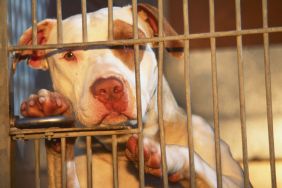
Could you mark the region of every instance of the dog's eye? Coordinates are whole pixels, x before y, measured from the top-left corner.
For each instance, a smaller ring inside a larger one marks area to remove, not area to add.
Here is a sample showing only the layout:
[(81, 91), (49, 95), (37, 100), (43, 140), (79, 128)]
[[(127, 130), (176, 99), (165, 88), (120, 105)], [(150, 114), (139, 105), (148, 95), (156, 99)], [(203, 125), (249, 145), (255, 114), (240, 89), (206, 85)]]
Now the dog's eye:
[(76, 59), (76, 57), (72, 51), (69, 51), (65, 53), (63, 57), (64, 57), (65, 60), (70, 61), (75, 61)]

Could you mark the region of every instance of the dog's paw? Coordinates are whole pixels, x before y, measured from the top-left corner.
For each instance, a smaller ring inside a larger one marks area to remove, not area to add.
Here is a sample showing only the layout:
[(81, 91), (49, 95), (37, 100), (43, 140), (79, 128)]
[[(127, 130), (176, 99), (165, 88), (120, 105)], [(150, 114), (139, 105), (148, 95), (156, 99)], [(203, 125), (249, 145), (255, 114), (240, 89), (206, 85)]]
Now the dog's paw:
[[(144, 151), (143, 149), (144, 155), (144, 172), (155, 176), (160, 177), (162, 176), (161, 161), (161, 156), (160, 145), (154, 141), (150, 139), (146, 138), (144, 138)], [(138, 166), (139, 157), (138, 148), (138, 139), (137, 135), (132, 135), (127, 142), (125, 153), (125, 154), (128, 159), (129, 160), (133, 162)], [(174, 172), (172, 173), (168, 173), (168, 177), (169, 181), (174, 182), (176, 182), (184, 178), (180, 172)]]
[(26, 100), (22, 102), (20, 110), (21, 110), (21, 114), (26, 117), (44, 117), (56, 115), (66, 115), (70, 113), (71, 109), (70, 102), (64, 97), (60, 94), (56, 92), (52, 92), (44, 89), (40, 89), (37, 94), (33, 94)]

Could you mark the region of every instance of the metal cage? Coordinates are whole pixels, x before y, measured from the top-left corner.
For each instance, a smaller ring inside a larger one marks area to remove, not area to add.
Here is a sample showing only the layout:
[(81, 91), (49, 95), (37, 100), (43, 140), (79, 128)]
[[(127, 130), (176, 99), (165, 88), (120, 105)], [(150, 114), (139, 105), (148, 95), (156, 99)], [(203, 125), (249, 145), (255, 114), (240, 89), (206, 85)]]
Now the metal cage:
[[(189, 62), (189, 41), (196, 39), (206, 39), (210, 40), (211, 58), (212, 82), (213, 114), (214, 120), (216, 161), (217, 187), (222, 187), (222, 181), (220, 147), (219, 141), (220, 137), (219, 126), (219, 104), (217, 75), (216, 42), (217, 39), (223, 37), (236, 37), (237, 47), (238, 76), (240, 99), (240, 110), (243, 151), (244, 187), (249, 187), (249, 175), (246, 124), (245, 98), (244, 89), (244, 68), (242, 48), (242, 36), (258, 34), (263, 36), (264, 52), (266, 95), (269, 145), (271, 172), (271, 179), (272, 187), (277, 187), (276, 180), (275, 157), (274, 149), (272, 108), (271, 87), (270, 62), (269, 47), (269, 33), (282, 32), (282, 27), (268, 27), (268, 15), (267, 0), (262, 0), (263, 27), (258, 29), (242, 29), (241, 25), (241, 15), (240, 0), (235, 0), (236, 12), (236, 30), (219, 32), (215, 30), (215, 13), (214, 0), (209, 0), (209, 10), (210, 32), (191, 34), (189, 33), (188, 10), (188, 0), (183, 0), (183, 4), (184, 34), (175, 36), (164, 36), (163, 31), (163, 0), (158, 0), (159, 26), (159, 33), (158, 37), (142, 39), (138, 39), (137, 28), (137, 0), (132, 0), (133, 12), (133, 18), (134, 38), (126, 40), (113, 40), (113, 0), (108, 0), (109, 15), (108, 19), (109, 33), (109, 40), (96, 42), (88, 42), (86, 21), (86, 0), (81, 0), (82, 8), (83, 43), (79, 43), (67, 44), (63, 43), (62, 28), (62, 23), (61, 0), (57, 0), (57, 44), (37, 45), (37, 27), (36, 6), (37, 0), (32, 0), (32, 46), (26, 46), (10, 45), (8, 38), (8, 25), (7, 21), (8, 9), (7, 0), (1, 0), (0, 3), (1, 10), (0, 15), (0, 35), (1, 39), (0, 52), (0, 60), (1, 66), (0, 73), (1, 77), (0, 84), (0, 90), (1, 94), (0, 101), (1, 106), (0, 111), (0, 187), (12, 187), (13, 183), (17, 177), (13, 176), (12, 167), (13, 153), (15, 140), (33, 140), (35, 153), (35, 186), (40, 188), (40, 140), (54, 138), (61, 139), (61, 143), (62, 151), (61, 155), (62, 161), (62, 187), (66, 187), (66, 163), (65, 159), (66, 153), (65, 149), (67, 137), (86, 137), (87, 155), (87, 183), (88, 187), (92, 187), (92, 155), (91, 144), (92, 136), (101, 135), (112, 135), (112, 146), (114, 187), (118, 187), (117, 146), (117, 135), (124, 134), (139, 134), (139, 151), (143, 150), (142, 138), (143, 140), (141, 107), (140, 82), (140, 74), (138, 58), (139, 45), (150, 42), (159, 43), (159, 48), (158, 91), (162, 90), (163, 62), (164, 41), (182, 40), (185, 41), (184, 51), (185, 63), (185, 71), (186, 103), (188, 118), (187, 125), (189, 149), (190, 149), (190, 183), (191, 187), (196, 187), (195, 180), (195, 171), (193, 155), (193, 142), (192, 138), (193, 130), (191, 124), (191, 102), (190, 95)], [(11, 55), (16, 51), (30, 49), (34, 50), (43, 49), (70, 49), (78, 47), (84, 49), (103, 45), (110, 46), (122, 44), (134, 45), (136, 71), (138, 128), (134, 129), (115, 128), (115, 130), (111, 129), (96, 130), (95, 128), (53, 128), (19, 129), (14, 126), (23, 122), (17, 120), (11, 110), (11, 97), (9, 88), (12, 84), (9, 78), (13, 76), (10, 70)], [(163, 187), (168, 187), (168, 181), (166, 165), (162, 105), (162, 92), (158, 92), (159, 121), (162, 161)], [(144, 187), (144, 157), (142, 152), (139, 152), (140, 161), (139, 176), (140, 187)]]

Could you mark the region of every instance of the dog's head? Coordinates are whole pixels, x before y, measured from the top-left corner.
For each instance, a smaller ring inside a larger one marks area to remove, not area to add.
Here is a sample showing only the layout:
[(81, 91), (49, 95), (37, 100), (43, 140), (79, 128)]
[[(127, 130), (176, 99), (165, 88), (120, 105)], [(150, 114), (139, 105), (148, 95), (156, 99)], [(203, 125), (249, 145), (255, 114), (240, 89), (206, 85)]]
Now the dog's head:
[[(74, 50), (39, 50), (35, 51), (27, 50), (21, 52), (21, 56), (29, 56), (28, 64), (33, 68), (42, 69), (49, 69), (51, 74), (54, 89), (65, 96), (71, 101), (78, 120), (85, 126), (93, 126), (100, 123), (109, 124), (120, 123), (129, 120), (136, 119), (136, 91), (135, 74), (134, 51), (133, 47), (125, 45), (124, 46), (96, 48), (84, 50), (80, 49)], [(156, 57), (152, 49), (153, 44), (146, 44), (140, 47), (139, 56), (140, 62), (141, 84), (142, 114), (144, 115), (155, 91), (157, 83), (157, 62)], [(108, 38), (108, 9), (104, 8), (93, 13), (87, 13), (87, 21), (88, 41), (106, 41)], [(114, 40), (133, 38), (132, 14), (132, 8), (129, 6), (121, 8), (115, 7), (113, 10), (113, 36)], [(158, 33), (157, 22), (157, 10), (152, 6), (142, 4), (138, 6), (138, 38), (150, 38), (154, 36)], [(82, 42), (82, 19), (81, 15), (76, 15), (63, 20), (62, 24), (63, 28), (63, 43), (77, 43)], [(38, 44), (53, 44), (57, 43), (57, 25), (56, 20), (50, 19), (45, 19), (37, 25)], [(19, 42), (20, 45), (30, 45), (32, 42), (32, 31), (31, 28), (24, 32)], [(171, 27), (165, 21), (164, 30), (165, 35), (174, 35), (175, 33)], [(166, 47), (181, 47), (182, 43), (178, 41), (166, 42)]]

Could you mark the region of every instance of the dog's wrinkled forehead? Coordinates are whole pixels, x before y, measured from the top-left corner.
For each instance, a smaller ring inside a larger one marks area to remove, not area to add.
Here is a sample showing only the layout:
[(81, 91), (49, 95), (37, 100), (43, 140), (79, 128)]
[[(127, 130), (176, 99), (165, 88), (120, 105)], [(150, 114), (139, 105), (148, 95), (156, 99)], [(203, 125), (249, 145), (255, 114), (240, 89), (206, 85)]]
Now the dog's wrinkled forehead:
[[(87, 14), (87, 25), (88, 41), (99, 41), (108, 40), (108, 8), (104, 8), (94, 12)], [(132, 17), (132, 6), (128, 6), (124, 7), (113, 7), (113, 26), (114, 30), (113, 32), (115, 39), (128, 39), (133, 38)], [(74, 42), (82, 42), (82, 15), (75, 15), (64, 20), (63, 23), (63, 40), (69, 43)], [(148, 32), (141, 20), (138, 21), (139, 37), (148, 36)], [(127, 36), (119, 37), (117, 33), (121, 31), (127, 31), (122, 33), (124, 34), (127, 33)], [(50, 41), (56, 41), (56, 33), (50, 35), (51, 36)], [(52, 31), (56, 32), (56, 29)]]

